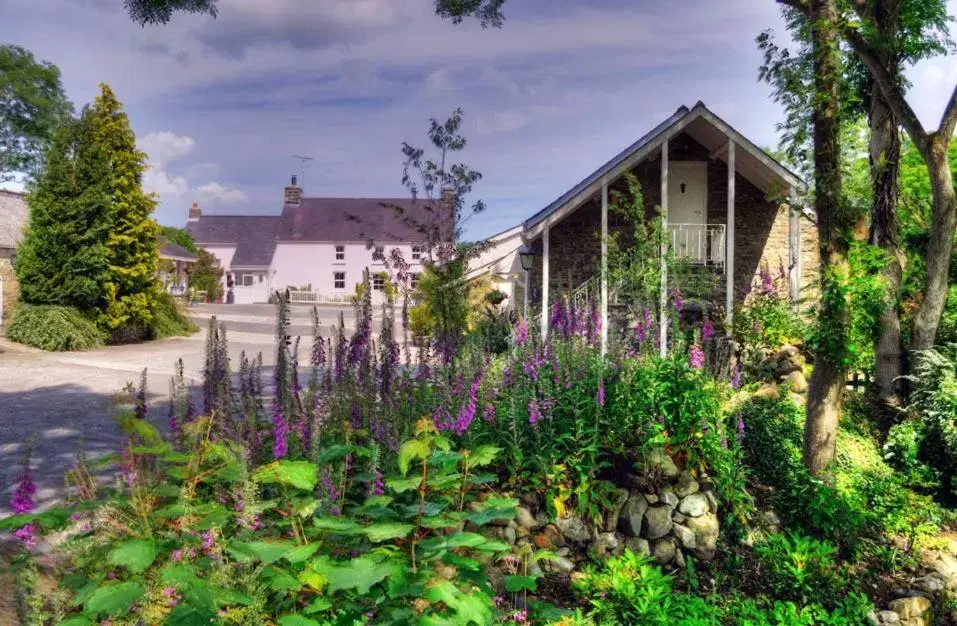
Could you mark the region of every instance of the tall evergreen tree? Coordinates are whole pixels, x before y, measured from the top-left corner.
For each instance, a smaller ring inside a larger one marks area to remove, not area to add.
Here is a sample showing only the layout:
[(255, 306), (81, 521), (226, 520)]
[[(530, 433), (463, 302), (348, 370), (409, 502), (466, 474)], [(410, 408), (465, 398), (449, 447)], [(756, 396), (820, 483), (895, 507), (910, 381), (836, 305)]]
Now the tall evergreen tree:
[(46, 154), (45, 168), (28, 197), (30, 211), (26, 235), (14, 262), (23, 301), (32, 304), (55, 304), (75, 307), (85, 312), (99, 312), (107, 305), (108, 243), (110, 224), (109, 157), (94, 140), (90, 116), (87, 110), (79, 120), (66, 123), (58, 129)]
[(109, 237), (108, 305), (106, 311), (105, 325), (110, 329), (126, 327), (145, 327), (150, 324), (158, 292), (157, 271), (158, 257), (157, 236), (160, 228), (151, 216), (157, 204), (155, 198), (142, 190), (141, 180), (146, 168), (146, 154), (137, 149), (135, 135), (121, 104), (108, 86), (101, 84), (101, 93), (96, 99), (91, 109), (91, 118), (95, 140), (108, 156), (110, 163), (109, 186), (112, 197), (110, 215), (111, 231)]

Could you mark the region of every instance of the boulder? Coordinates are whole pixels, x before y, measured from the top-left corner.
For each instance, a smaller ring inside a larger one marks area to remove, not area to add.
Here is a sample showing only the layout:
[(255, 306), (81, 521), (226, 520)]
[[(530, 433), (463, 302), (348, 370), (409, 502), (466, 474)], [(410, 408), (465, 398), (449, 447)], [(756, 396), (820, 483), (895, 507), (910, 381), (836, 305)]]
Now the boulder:
[(676, 550), (674, 543), (669, 539), (661, 539), (655, 542), (652, 553), (656, 561), (661, 565), (665, 565), (673, 561), (675, 556)]
[(693, 493), (682, 500), (679, 505), (678, 510), (684, 515), (691, 517), (699, 517), (710, 511), (710, 506), (707, 498), (704, 494), (698, 493)]
[(808, 383), (802, 371), (797, 370), (791, 372), (786, 376), (785, 380), (788, 384), (789, 390), (794, 393), (801, 394), (805, 394), (808, 388)]
[(660, 449), (654, 449), (645, 456), (644, 461), (644, 468), (650, 471), (656, 471), (668, 479), (673, 479), (677, 477), (679, 473), (677, 466), (664, 450)]
[(690, 550), (696, 548), (696, 537), (694, 532), (689, 528), (679, 524), (674, 525), (674, 534), (682, 548)]
[(915, 581), (916, 587), (922, 591), (929, 594), (934, 594), (943, 590), (946, 586), (947, 581), (941, 574), (934, 572), (923, 577)]
[(878, 612), (876, 616), (877, 624), (881, 626), (897, 626), (900, 622), (900, 616), (893, 611), (886, 610)]
[(518, 525), (530, 530), (534, 530), (540, 527), (539, 523), (526, 506), (519, 506), (515, 508), (517, 513), (515, 521)]
[(499, 567), (494, 566), (486, 567), (486, 572), (489, 583), (496, 595), (505, 595), (506, 591), (505, 586), (505, 575)]
[(675, 489), (675, 494), (680, 498), (684, 498), (699, 491), (699, 484), (686, 469), (679, 475)]
[(598, 534), (593, 544), (593, 548), (598, 556), (604, 556), (618, 548), (618, 540), (614, 532), (607, 532)]
[(650, 557), (651, 551), (649, 542), (643, 538), (631, 538), (626, 541), (625, 546), (627, 549), (636, 554), (642, 554)]
[(567, 557), (561, 556), (556, 556), (548, 561), (550, 570), (554, 572), (564, 574), (569, 574), (575, 570), (575, 563)]
[(686, 564), (684, 556), (681, 549), (675, 549), (674, 564), (679, 568), (684, 569)]
[(564, 542), (562, 535), (555, 526), (550, 524), (540, 533), (533, 536), (533, 542), (539, 549), (552, 550), (556, 549), (562, 546)]
[(669, 491), (661, 492), (660, 498), (660, 502), (666, 506), (672, 509), (676, 508), (680, 501), (678, 497), (675, 493)]
[(708, 501), (710, 508), (711, 512), (716, 513), (718, 512), (718, 501), (713, 491), (704, 491), (704, 494)]
[(677, 511), (673, 511), (672, 517), (673, 521), (677, 524), (684, 523), (686, 520), (686, 516)]
[(643, 496), (649, 504), (655, 504), (659, 502), (659, 497), (655, 494), (642, 494)]
[(930, 600), (923, 596), (917, 595), (894, 600), (889, 603), (889, 609), (899, 616), (901, 626), (931, 626), (933, 622), (933, 617)]
[(509, 545), (515, 545), (517, 538), (516, 527), (508, 526), (504, 528), (503, 537)]
[(618, 526), (624, 534), (637, 538), (640, 534), (644, 517), (649, 505), (644, 496), (640, 493), (634, 492), (629, 497), (620, 513), (618, 521)]
[(613, 531), (618, 527), (622, 511), (630, 497), (629, 491), (622, 489), (615, 489), (613, 498), (605, 525), (606, 531)]
[(717, 547), (717, 543), (720, 529), (718, 519), (716, 515), (712, 513), (707, 513), (698, 517), (689, 518), (686, 522), (686, 526), (695, 533), (695, 548), (691, 551), (699, 558), (704, 561), (710, 561), (714, 556)]
[(957, 578), (957, 558), (947, 553), (941, 552), (931, 564), (932, 569), (948, 580), (955, 578)]
[(648, 508), (645, 514), (645, 518), (647, 521), (647, 531), (645, 536), (649, 539), (657, 539), (663, 537), (669, 533), (674, 525), (671, 516), (672, 509), (666, 506), (653, 506)]
[(590, 541), (592, 536), (588, 527), (581, 517), (575, 516), (567, 516), (556, 520), (555, 525), (561, 534), (569, 541), (580, 543), (584, 543)]

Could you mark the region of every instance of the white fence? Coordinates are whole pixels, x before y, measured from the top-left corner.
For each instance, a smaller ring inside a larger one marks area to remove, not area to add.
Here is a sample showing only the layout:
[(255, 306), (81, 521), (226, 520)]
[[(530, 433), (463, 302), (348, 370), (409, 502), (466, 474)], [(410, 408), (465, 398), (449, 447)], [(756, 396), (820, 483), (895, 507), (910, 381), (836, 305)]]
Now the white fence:
[(667, 227), (671, 237), (671, 248), (674, 252), (676, 257), (689, 260), (694, 263), (709, 264), (723, 267), (725, 262), (726, 228), (723, 224), (707, 224), (669, 223)]
[[(289, 290), (290, 304), (305, 304), (318, 305), (322, 304), (335, 305), (352, 305), (354, 294), (342, 294), (330, 295), (309, 291)], [(373, 290), (372, 301), (374, 305), (379, 306), (385, 302), (385, 296), (383, 292)], [(419, 300), (415, 297), (410, 295), (409, 302), (410, 307), (416, 305)], [(401, 296), (396, 296), (396, 305), (400, 306), (402, 301)]]

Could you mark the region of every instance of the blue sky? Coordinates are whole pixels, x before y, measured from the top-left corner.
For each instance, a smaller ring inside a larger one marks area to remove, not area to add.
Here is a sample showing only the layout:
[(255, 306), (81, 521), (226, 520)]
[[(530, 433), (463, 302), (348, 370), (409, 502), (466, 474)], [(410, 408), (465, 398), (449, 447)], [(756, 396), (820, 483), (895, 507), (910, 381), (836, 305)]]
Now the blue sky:
[[(141, 145), (152, 157), (145, 185), (161, 197), (156, 217), (164, 224), (183, 225), (189, 205), (196, 200), (207, 213), (270, 214), (280, 211), (283, 186), (300, 167), (293, 154), (315, 157), (305, 168), (305, 193), (316, 196), (403, 196), (401, 142), (425, 146), (429, 117), (445, 119), (457, 105), (465, 110), (463, 130), (470, 144), (459, 158), (485, 175), (474, 194), (489, 206), (486, 213), (470, 222), (465, 235), (478, 238), (508, 228), (546, 205), (679, 107), (701, 101), (760, 145), (775, 145), (780, 111), (756, 76), (760, 57), (753, 40), (764, 28), (783, 28), (773, 0), (588, 0), (507, 0), (505, 28), (484, 31), (476, 24), (452, 25), (431, 15), (432, 0), (222, 0), (220, 17), (180, 16), (167, 26), (141, 28), (129, 22), (119, 0), (1, 0), (0, 42), (18, 43), (60, 67), (69, 96), (80, 106), (94, 98), (99, 82), (108, 83), (126, 105)], [(913, 104), (927, 125), (934, 127), (957, 74), (957, 56), (923, 63), (911, 71)], [(950, 0), (951, 14), (957, 13), (957, 0)]]

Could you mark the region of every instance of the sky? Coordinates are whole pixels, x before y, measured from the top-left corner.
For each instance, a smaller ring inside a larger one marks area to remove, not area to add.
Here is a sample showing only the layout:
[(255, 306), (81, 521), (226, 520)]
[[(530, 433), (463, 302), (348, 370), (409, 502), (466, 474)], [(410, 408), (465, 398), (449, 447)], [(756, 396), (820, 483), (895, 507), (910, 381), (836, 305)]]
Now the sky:
[[(774, 0), (506, 0), (504, 28), (484, 30), (476, 23), (453, 24), (434, 16), (432, 0), (222, 0), (219, 17), (179, 15), (168, 25), (141, 27), (130, 22), (119, 0), (0, 0), (0, 43), (17, 43), (60, 68), (68, 95), (79, 108), (94, 99), (100, 82), (109, 84), (126, 107), (140, 144), (151, 160), (143, 186), (160, 197), (156, 217), (163, 224), (184, 226), (189, 205), (197, 201), (206, 214), (278, 214), (289, 175), (301, 173), (306, 196), (404, 197), (402, 142), (425, 148), (430, 118), (445, 120), (456, 107), (462, 107), (467, 148), (454, 157), (483, 174), (469, 201), (483, 199), (488, 209), (468, 222), (464, 236), (477, 239), (510, 228), (551, 202), (681, 106), (700, 101), (760, 146), (776, 146), (781, 110), (757, 75), (761, 57), (753, 39), (766, 28), (786, 35)], [(957, 55), (925, 61), (909, 70), (911, 103), (926, 126), (935, 127), (957, 75)], [(957, 15), (957, 0), (949, 0), (950, 15)], [(313, 157), (304, 166), (293, 155)]]

